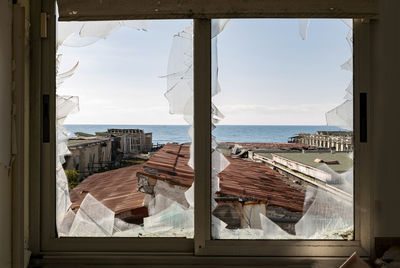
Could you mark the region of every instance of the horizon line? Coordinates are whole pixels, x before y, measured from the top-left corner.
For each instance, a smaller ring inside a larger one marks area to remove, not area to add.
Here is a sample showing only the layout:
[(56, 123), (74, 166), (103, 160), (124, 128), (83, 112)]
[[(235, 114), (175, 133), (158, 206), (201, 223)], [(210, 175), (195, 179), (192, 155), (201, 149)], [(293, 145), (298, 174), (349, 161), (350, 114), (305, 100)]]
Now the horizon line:
[[(63, 125), (76, 125), (83, 126), (87, 125), (94, 126), (189, 126), (191, 125), (185, 124), (110, 124), (106, 123), (102, 124), (90, 124), (80, 123), (78, 124), (71, 123)], [(337, 126), (322, 125), (302, 124), (284, 124), (280, 125), (274, 124), (218, 124), (215, 126), (321, 126), (334, 127), (341, 128)]]

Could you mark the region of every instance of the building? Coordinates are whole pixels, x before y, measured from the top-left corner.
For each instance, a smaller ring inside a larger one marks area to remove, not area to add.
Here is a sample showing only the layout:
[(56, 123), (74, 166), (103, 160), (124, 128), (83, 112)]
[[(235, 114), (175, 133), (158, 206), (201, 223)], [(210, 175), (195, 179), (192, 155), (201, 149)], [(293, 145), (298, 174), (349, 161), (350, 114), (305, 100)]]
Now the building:
[(83, 137), (79, 136), (79, 137), (68, 139), (68, 148), (71, 154), (66, 156), (65, 159), (64, 169), (68, 170), (75, 170), (79, 172), (81, 178), (87, 177), (87, 176), (102, 170), (109, 168), (113, 163), (113, 146), (114, 138), (94, 137)]
[(110, 129), (106, 132), (96, 133), (96, 135), (92, 135), (84, 133), (76, 133), (77, 137), (71, 138), (68, 141), (68, 148), (71, 154), (66, 156), (65, 159), (64, 169), (72, 169), (78, 171), (80, 175), (80, 178), (84, 178), (94, 173), (107, 170), (112, 168), (119, 167), (123, 158), (129, 158), (134, 157), (138, 154), (143, 153), (149, 153), (152, 149), (152, 133), (144, 133), (144, 131), (139, 129)]
[(318, 131), (314, 134), (309, 134), (301, 133), (294, 136), (289, 139), (288, 143), (298, 143), (318, 148), (325, 148), (343, 152), (344, 151), (353, 151), (353, 133), (348, 131)]
[[(212, 198), (216, 201), (216, 206), (213, 210), (213, 215), (226, 223), (228, 229), (241, 229), (245, 228), (262, 229), (262, 221), (260, 214), (267, 217), (278, 225), (289, 234), (296, 234), (295, 226), (307, 210), (307, 204), (312, 203), (314, 196), (305, 201), (306, 190), (310, 186), (315, 189), (320, 187), (350, 202), (353, 196), (337, 187), (333, 187), (325, 184), (334, 180), (333, 174), (318, 168), (318, 164), (322, 163), (335, 165), (335, 172), (343, 173), (352, 167), (352, 161), (343, 153), (334, 154), (317, 152), (307, 153), (299, 153), (296, 146), (289, 144), (243, 144), (239, 147), (236, 143), (231, 151), (240, 154), (226, 156), (229, 163), (228, 167), (218, 174), (219, 180), (219, 189)], [(169, 143), (159, 151), (145, 164), (104, 172), (90, 176), (72, 190), (70, 194), (73, 209), (76, 213), (88, 193), (113, 212), (116, 218), (128, 223), (143, 224), (149, 216), (160, 217), (154, 215), (169, 208), (174, 200), (186, 209), (190, 209), (186, 193), (193, 183), (194, 175), (192, 168), (188, 164), (190, 149), (190, 144), (181, 145)], [(244, 148), (256, 148), (265, 150), (284, 151), (280, 153), (255, 153)], [(244, 159), (236, 156), (243, 156), (242, 151), (251, 152), (252, 159)], [(319, 162), (312, 161), (318, 156)], [(338, 179), (337, 184), (342, 184)]]
[(115, 217), (129, 223), (138, 224), (143, 223), (143, 218), (148, 216), (148, 211), (144, 203), (145, 194), (137, 191), (137, 183), (136, 172), (141, 169), (141, 164), (127, 167), (91, 175), (78, 185), (70, 192), (70, 196), (73, 210), (78, 210), (81, 203), (85, 196), (89, 193), (104, 205), (115, 213)]
[[(294, 233), (294, 225), (302, 216), (305, 193), (305, 189), (292, 181), (287, 177), (261, 163), (228, 157), (230, 165), (217, 176), (220, 178), (219, 189), (214, 198), (218, 205), (212, 214), (228, 224), (228, 228), (261, 228), (259, 213), (265, 215), (278, 224), (289, 233)], [(152, 196), (162, 194), (185, 206), (188, 206), (184, 194), (192, 184), (194, 175), (193, 170), (188, 164), (189, 156), (189, 145), (183, 145), (168, 143), (148, 161), (144, 164), (142, 169), (137, 172), (138, 184), (138, 190)]]
[(151, 151), (153, 147), (152, 140), (152, 133), (145, 133), (144, 130), (138, 129), (108, 129), (107, 133), (112, 136), (120, 137), (121, 148), (122, 148), (125, 157), (129, 157), (141, 153), (146, 153)]
[(349, 153), (341, 152), (334, 153), (321, 151), (312, 151), (294, 152), (296, 151), (286, 152), (279, 152), (271, 153), (259, 152), (250, 154), (252, 160), (263, 163), (300, 184), (322, 189), (349, 202), (353, 201), (353, 160)]

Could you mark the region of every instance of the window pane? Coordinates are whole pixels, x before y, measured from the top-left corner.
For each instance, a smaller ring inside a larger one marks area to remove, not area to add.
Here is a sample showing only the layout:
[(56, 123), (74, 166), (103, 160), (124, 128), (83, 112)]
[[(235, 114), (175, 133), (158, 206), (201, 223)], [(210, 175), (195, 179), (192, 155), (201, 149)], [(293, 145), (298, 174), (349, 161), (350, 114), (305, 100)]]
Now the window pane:
[[(352, 21), (335, 19), (246, 19), (231, 20), (229, 25), (212, 39), (213, 59), (213, 85), (215, 89), (212, 94), (213, 108), (213, 122), (216, 127), (213, 131), (212, 174), (212, 238), (218, 239), (353, 239), (353, 151), (352, 34)], [(218, 28), (222, 21), (213, 21), (213, 29)]]
[(193, 237), (193, 217), (194, 201), (191, 187), (193, 183), (193, 170), (190, 163), (193, 119), (192, 28), (190, 20), (172, 20), (168, 21), (109, 21), (87, 22), (58, 22), (57, 63), (57, 226), (59, 236), (89, 237), (96, 236), (158, 237)]

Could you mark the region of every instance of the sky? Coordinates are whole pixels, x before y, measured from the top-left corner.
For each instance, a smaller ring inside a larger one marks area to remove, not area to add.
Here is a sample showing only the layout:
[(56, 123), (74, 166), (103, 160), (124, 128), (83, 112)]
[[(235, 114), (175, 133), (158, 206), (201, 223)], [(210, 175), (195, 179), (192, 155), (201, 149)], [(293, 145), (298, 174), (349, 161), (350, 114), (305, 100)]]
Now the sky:
[[(346, 40), (349, 29), (341, 20), (315, 19), (311, 20), (306, 41), (299, 36), (298, 19), (240, 19), (232, 21), (218, 37), (219, 81), (222, 91), (213, 98), (213, 102), (226, 117), (219, 124), (232, 125), (325, 125), (325, 112), (344, 102), (345, 89), (351, 80), (353, 74), (340, 68), (341, 64), (351, 57), (351, 50)], [(74, 75), (70, 78), (57, 90), (57, 94), (79, 96), (80, 104), (80, 111), (67, 117), (66, 124), (121, 124), (144, 125), (175, 125), (186, 124), (181, 115), (169, 115), (168, 102), (164, 95), (167, 90), (166, 79), (160, 77), (166, 74), (169, 55), (173, 36), (191, 24), (191, 20), (152, 21), (148, 31), (139, 31), (124, 27), (110, 34), (107, 38), (85, 47), (61, 47), (58, 52), (62, 54), (60, 72), (68, 70), (79, 60), (79, 65)]]

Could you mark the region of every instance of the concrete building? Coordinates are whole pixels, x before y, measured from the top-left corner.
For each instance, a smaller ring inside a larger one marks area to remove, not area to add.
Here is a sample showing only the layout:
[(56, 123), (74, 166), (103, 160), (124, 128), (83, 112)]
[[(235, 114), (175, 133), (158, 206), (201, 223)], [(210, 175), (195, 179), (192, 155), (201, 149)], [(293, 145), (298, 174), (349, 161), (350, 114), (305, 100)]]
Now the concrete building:
[(319, 187), (345, 200), (352, 201), (353, 181), (353, 171), (354, 161), (349, 153), (342, 152), (330, 153), (332, 152), (312, 151), (298, 152), (293, 151), (291, 152), (276, 152), (272, 153), (258, 152), (251, 154), (251, 159), (265, 164), (282, 174), (294, 180), (303, 185), (309, 185), (315, 187)]
[(68, 140), (68, 148), (71, 154), (66, 156), (65, 159), (64, 169), (71, 169), (75, 170), (79, 172), (81, 178), (87, 177), (87, 176), (104, 169), (113, 164), (113, 160), (115, 161), (112, 156), (116, 154), (113, 150), (114, 138), (92, 137), (85, 138), (83, 137), (78, 137), (76, 138), (72, 138)]
[(106, 132), (98, 133), (95, 135), (91, 135), (84, 133), (75, 133), (79, 136), (68, 139), (68, 148), (71, 154), (66, 156), (65, 159), (64, 169), (73, 169), (78, 171), (81, 178), (84, 178), (99, 171), (103, 171), (109, 168), (119, 167), (123, 158), (128, 159), (135, 156), (140, 153), (147, 153), (151, 151), (152, 147), (152, 133), (144, 133), (144, 131), (139, 129), (110, 129)]
[(137, 154), (142, 153), (146, 153), (151, 151), (153, 147), (152, 140), (152, 133), (145, 133), (144, 130), (138, 129), (108, 129), (107, 133), (113, 136), (121, 137), (121, 148), (123, 149), (124, 157), (128, 157)]
[(314, 134), (300, 133), (294, 136), (289, 139), (289, 143), (298, 143), (318, 148), (323, 148), (332, 149), (336, 151), (342, 151), (340, 152), (346, 151), (348, 152), (353, 150), (353, 133), (346, 131), (318, 131)]

